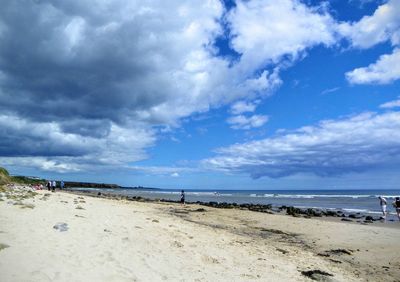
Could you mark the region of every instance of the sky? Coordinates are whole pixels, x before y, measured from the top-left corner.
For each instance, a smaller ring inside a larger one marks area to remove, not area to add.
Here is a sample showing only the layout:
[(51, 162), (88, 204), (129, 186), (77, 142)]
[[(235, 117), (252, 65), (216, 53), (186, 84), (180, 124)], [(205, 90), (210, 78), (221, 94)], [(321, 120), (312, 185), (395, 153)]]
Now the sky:
[(363, 0), (280, 0), (169, 0), (134, 1), (122, 0), (3, 0), (0, 12), (0, 164), (15, 175), (30, 175), (50, 179), (114, 183), (124, 186), (140, 186), (166, 188), (206, 189), (399, 189), (400, 182), (400, 0), (379, 1)]

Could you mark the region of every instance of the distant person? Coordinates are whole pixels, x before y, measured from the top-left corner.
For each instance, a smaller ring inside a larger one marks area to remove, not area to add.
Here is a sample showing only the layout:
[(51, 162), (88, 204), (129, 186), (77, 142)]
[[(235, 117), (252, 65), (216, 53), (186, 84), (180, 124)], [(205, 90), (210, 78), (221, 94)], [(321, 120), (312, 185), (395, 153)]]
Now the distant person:
[(47, 184), (48, 191), (52, 190), (51, 189), (51, 185), (52, 187), (51, 181), (48, 181)]
[(383, 218), (386, 219), (387, 211), (386, 212), (387, 206), (387, 202), (385, 198), (381, 196), (379, 196), (380, 204), (383, 215)]
[(181, 204), (185, 204), (185, 193), (183, 189), (181, 192), (180, 200)]
[(64, 182), (62, 180), (60, 183), (60, 189), (63, 189), (64, 187)]
[(55, 192), (56, 185), (56, 181), (53, 180), (52, 183), (52, 192)]
[(393, 205), (396, 211), (399, 221), (400, 221), (400, 197), (396, 197), (394, 203), (393, 201)]

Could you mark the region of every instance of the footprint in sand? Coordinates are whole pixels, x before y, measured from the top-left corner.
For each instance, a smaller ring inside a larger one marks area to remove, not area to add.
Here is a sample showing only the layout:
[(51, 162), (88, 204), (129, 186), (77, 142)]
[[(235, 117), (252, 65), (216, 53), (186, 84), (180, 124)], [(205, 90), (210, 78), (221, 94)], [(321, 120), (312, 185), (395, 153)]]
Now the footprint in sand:
[(204, 263), (213, 264), (219, 264), (220, 262), (219, 263), (218, 259), (212, 257), (207, 255), (203, 255), (201, 259)]
[(178, 247), (176, 248), (181, 248), (185, 246), (181, 243), (177, 241), (175, 241), (171, 243), (171, 246)]

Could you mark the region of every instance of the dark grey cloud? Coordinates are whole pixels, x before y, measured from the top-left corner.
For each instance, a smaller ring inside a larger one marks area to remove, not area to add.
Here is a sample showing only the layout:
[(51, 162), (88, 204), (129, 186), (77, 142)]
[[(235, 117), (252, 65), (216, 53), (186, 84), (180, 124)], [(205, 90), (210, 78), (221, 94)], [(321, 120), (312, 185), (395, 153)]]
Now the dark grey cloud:
[[(107, 29), (114, 19), (105, 11), (102, 19), (92, 20), (89, 5), (65, 5), (60, 2), (46, 1), (5, 1), (0, 14), (2, 25), (0, 52), (0, 69), (4, 77), (1, 83), (0, 105), (2, 110), (12, 110), (20, 115), (36, 120), (60, 120), (73, 116), (94, 119), (106, 118), (116, 122), (121, 122), (128, 116), (135, 116), (135, 110), (146, 109), (166, 101), (169, 85), (163, 77), (157, 78), (158, 66), (152, 62), (152, 51), (137, 43), (148, 38), (148, 31), (140, 28), (140, 16), (120, 23), (115, 31), (105, 32), (100, 29)], [(163, 56), (162, 47), (154, 51)], [(157, 84), (151, 83), (148, 78), (153, 77)]]
[(51, 170), (63, 172), (70, 171), (90, 170), (97, 166), (108, 167), (115, 165), (121, 166), (128, 162), (143, 160), (147, 157), (145, 149), (154, 144), (155, 140), (154, 132), (150, 130), (136, 127), (128, 129), (120, 127), (114, 124), (104, 127), (102, 122), (96, 123), (87, 123), (88, 128), (82, 127), (82, 122), (78, 128), (74, 128), (74, 121), (64, 123), (71, 126), (71, 130), (63, 128), (58, 122), (33, 122), (14, 116), (0, 115), (0, 155), (0, 163), (15, 166), (20, 165), (34, 167), (46, 170)]
[[(192, 99), (193, 91), (187, 91), (195, 85), (196, 70), (189, 73), (182, 70), (193, 52), (202, 52), (207, 55), (204, 45), (212, 42), (212, 31), (219, 29), (216, 19), (222, 12), (221, 6), (211, 9), (198, 0), (195, 4), (201, 8), (192, 8), (179, 1), (168, 3), (138, 3), (121, 1), (16, 1), (2, 1), (0, 12), (0, 113), (2, 120), (0, 131), (4, 137), (0, 139), (0, 156), (36, 156), (81, 157), (90, 163), (90, 157), (102, 157), (98, 160), (119, 161), (127, 159), (126, 155), (131, 155), (131, 161), (143, 158), (145, 148), (152, 145), (154, 141), (153, 125), (174, 123), (179, 118), (195, 111), (198, 103), (192, 101), (190, 107), (186, 102)], [(198, 33), (194, 33), (191, 42), (181, 33), (191, 25), (204, 20), (209, 26), (199, 27)], [(183, 4), (187, 6), (188, 16), (170, 17)], [(184, 112), (172, 104), (186, 105)], [(208, 102), (204, 101), (203, 107), (208, 109)], [(182, 80), (179, 76), (185, 76), (187, 81)]]
[[(29, 156), (41, 156), (46, 170), (53, 165), (61, 171), (82, 169), (82, 163), (130, 163), (147, 157), (145, 152), (156, 140), (156, 126), (178, 126), (182, 118), (242, 99), (251, 102), (267, 96), (281, 84), (279, 73), (281, 60), (288, 56), (295, 60), (309, 48), (318, 44), (332, 45), (335, 40), (332, 27), (333, 19), (328, 15), (297, 1), (286, 0), (279, 3), (255, 1), (251, 4), (244, 2), (229, 11), (226, 21), (232, 32), (232, 48), (241, 56), (233, 60), (220, 57), (214, 45), (216, 38), (227, 33), (220, 24), (225, 11), (221, 1), (187, 0), (156, 1), (88, 0), (73, 1), (49, 0), (3, 0), (0, 11), (0, 114), (2, 121), (0, 131), (8, 136), (0, 139), (0, 156), (24, 157), (24, 164), (29, 163)], [(246, 28), (248, 22), (261, 31), (265, 31), (265, 17), (270, 19), (266, 36), (259, 36)], [(275, 29), (288, 21), (280, 16), (290, 12), (290, 29)], [(54, 159), (46, 160), (50, 155)]]
[(83, 138), (78, 135), (64, 134), (55, 123), (51, 124), (35, 123), (29, 123), (21, 119), (15, 117), (3, 116), (0, 115), (0, 134), (1, 138), (0, 145), (0, 156), (10, 157), (21, 156), (46, 156), (50, 157), (59, 156), (75, 157), (89, 154), (95, 151), (97, 146), (96, 143), (82, 142)]

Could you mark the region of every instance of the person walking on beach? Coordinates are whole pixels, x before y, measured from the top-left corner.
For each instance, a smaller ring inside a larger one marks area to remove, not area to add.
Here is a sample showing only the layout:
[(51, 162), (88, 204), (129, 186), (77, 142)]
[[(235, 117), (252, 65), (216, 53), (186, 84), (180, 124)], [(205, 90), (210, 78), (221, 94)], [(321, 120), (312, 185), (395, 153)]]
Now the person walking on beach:
[(51, 189), (51, 181), (48, 181), (46, 186), (47, 186), (49, 192)]
[(53, 180), (52, 183), (52, 192), (55, 192), (56, 185), (56, 181)]
[(60, 183), (60, 189), (63, 189), (64, 187), (64, 182), (62, 180)]
[(383, 218), (386, 219), (387, 211), (386, 212), (387, 203), (386, 199), (384, 197), (380, 196), (379, 195), (380, 204), (383, 215)]
[(400, 197), (396, 197), (394, 203), (393, 201), (393, 205), (396, 211), (399, 221), (400, 221)]
[(180, 200), (181, 204), (185, 204), (185, 193), (183, 189), (181, 192), (181, 196)]

